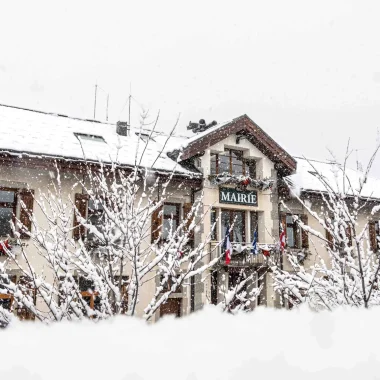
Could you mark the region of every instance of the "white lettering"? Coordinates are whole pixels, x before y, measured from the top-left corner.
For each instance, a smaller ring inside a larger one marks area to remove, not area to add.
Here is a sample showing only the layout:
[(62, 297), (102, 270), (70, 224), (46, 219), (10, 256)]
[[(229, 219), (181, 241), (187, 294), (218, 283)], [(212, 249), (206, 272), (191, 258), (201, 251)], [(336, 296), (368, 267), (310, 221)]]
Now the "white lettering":
[(231, 198), (231, 202), (235, 202), (236, 204), (236, 198), (235, 193), (232, 193)]
[(224, 193), (222, 190), (221, 195), (221, 201), (225, 201), (230, 202), (230, 193), (226, 192), (228, 193)]
[[(242, 194), (242, 202), (246, 203), (250, 203), (249, 202), (249, 199), (248, 202), (247, 201), (247, 194)], [(249, 198), (249, 195), (248, 196)]]

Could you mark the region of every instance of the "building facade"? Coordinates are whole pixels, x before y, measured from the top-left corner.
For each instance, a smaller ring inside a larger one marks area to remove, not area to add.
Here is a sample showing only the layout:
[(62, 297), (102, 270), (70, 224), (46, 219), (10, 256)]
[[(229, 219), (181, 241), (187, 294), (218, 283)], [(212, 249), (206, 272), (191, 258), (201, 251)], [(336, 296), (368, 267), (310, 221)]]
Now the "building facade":
[[(61, 175), (62, 196), (73, 201), (83, 217), (96, 225), (98, 216), (77, 178), (82, 175), (82, 162), (107, 162), (111, 155), (124, 165), (132, 167), (138, 146), (145, 151), (139, 164), (143, 167), (150, 167), (154, 161), (154, 176), (165, 178), (174, 173), (162, 213), (152, 218), (152, 235), (165, 237), (169, 221), (178, 225), (185, 217), (191, 204), (202, 194), (203, 217), (194, 235), (193, 246), (210, 239), (206, 261), (221, 256), (219, 263), (209, 270), (192, 278), (168, 299), (155, 314), (153, 321), (167, 314), (184, 315), (201, 309), (205, 304), (218, 304), (223, 302), (226, 291), (248, 276), (252, 278), (243, 290), (248, 291), (262, 286), (263, 290), (258, 298), (247, 307), (253, 309), (260, 305), (279, 308), (283, 306), (279, 297), (273, 290), (267, 257), (279, 239), (281, 225), (286, 229), (288, 247), (306, 256), (306, 265), (310, 265), (316, 255), (328, 255), (322, 243), (310, 244), (309, 236), (298, 229), (291, 214), (297, 214), (303, 222), (318, 230), (322, 229), (300, 203), (283, 190), (283, 178), (289, 177), (309, 185), (302, 189), (302, 197), (312, 204), (315, 211), (321, 206), (317, 195), (320, 191), (304, 161), (292, 157), (246, 115), (221, 124), (192, 123), (191, 128), (197, 132), (187, 136), (172, 136), (169, 140), (165, 134), (131, 128), (124, 123), (113, 124), (77, 119), (0, 105), (0, 127), (3, 139), (0, 143), (0, 235), (4, 242), (13, 234), (9, 223), (17, 217), (30, 229), (36, 228), (21, 205), (22, 201), (38, 222), (44, 223), (44, 213), (35, 200), (35, 195), (42, 193), (56, 177), (54, 163), (58, 161)], [(47, 279), (52, 275), (41, 260), (37, 249), (25, 236), (21, 236), (22, 242), (36, 271), (43, 272)], [(26, 307), (13, 304), (12, 297), (0, 292), (0, 303), (5, 308), (12, 309), (21, 319), (34, 319)], [(144, 285), (137, 311), (141, 316), (158, 285), (152, 281)], [(360, 219), (363, 226), (370, 220), (373, 237), (373, 248), (377, 249), (378, 221), (364, 209)], [(77, 274), (84, 298), (90, 307), (96, 307), (96, 294), (90, 291), (91, 286)], [(13, 282), (22, 282), (24, 275), (18, 267), (11, 263), (6, 267)], [(233, 251), (230, 262), (226, 262), (221, 242), (226, 240), (227, 231)], [(42, 310), (44, 302), (35, 292), (34, 301)], [(72, 239), (77, 240), (86, 232), (76, 229)], [(281, 205), (280, 199), (285, 199), (291, 212)], [(130, 275), (130, 269), (125, 267), (126, 284)], [(2, 251), (0, 261), (5, 262), (8, 256)], [(380, 197), (374, 194), (372, 200), (375, 204)], [(75, 224), (75, 214), (68, 223)], [(286, 269), (288, 264), (284, 258), (282, 264)], [(297, 162), (301, 164), (301, 171), (297, 171)], [(254, 240), (257, 250), (252, 253)], [(21, 248), (14, 246), (15, 252)]]

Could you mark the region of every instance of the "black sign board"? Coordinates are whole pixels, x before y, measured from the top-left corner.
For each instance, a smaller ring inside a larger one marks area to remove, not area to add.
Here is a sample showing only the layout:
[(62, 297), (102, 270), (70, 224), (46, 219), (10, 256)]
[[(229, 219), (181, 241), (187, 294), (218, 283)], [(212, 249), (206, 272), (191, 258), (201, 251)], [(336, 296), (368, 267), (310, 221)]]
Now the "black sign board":
[(231, 188), (219, 188), (219, 202), (221, 203), (234, 204), (238, 204), (250, 206), (258, 206), (257, 191), (253, 190), (241, 191)]

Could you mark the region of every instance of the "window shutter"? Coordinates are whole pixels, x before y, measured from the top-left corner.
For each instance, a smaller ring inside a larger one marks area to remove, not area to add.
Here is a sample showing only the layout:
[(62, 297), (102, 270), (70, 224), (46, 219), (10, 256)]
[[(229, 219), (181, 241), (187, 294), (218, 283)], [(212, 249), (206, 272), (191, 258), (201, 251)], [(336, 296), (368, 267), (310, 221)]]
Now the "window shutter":
[[(300, 248), (301, 244), (301, 239), (300, 235), (302, 234), (302, 230), (297, 222), (293, 221), (293, 225), (294, 237), (295, 243), (294, 247), (296, 248)], [(299, 214), (298, 217), (300, 217)]]
[[(193, 214), (187, 221), (185, 220), (187, 219), (189, 214), (191, 213), (193, 205), (192, 203), (185, 203), (183, 206), (183, 218), (186, 222), (185, 225), (185, 232), (188, 232), (191, 224), (193, 220), (194, 216)], [(194, 230), (192, 230), (189, 234), (189, 240), (191, 240), (191, 242), (194, 238)]]
[(346, 235), (348, 239), (348, 244), (351, 248), (352, 244), (352, 235), (351, 226), (349, 226), (351, 225), (347, 226), (346, 231)]
[(376, 235), (376, 226), (375, 222), (370, 222), (369, 225), (369, 233), (370, 247), (373, 252), (377, 252), (378, 251), (378, 247)]
[(327, 239), (329, 243), (328, 244), (331, 250), (332, 248), (333, 250), (333, 236), (327, 229), (326, 231), (326, 239)]
[[(309, 248), (309, 236), (308, 232), (302, 229), (301, 234), (301, 236), (302, 248), (307, 249)], [(300, 217), (301, 221), (304, 225), (308, 225), (308, 216), (306, 215), (301, 215)]]
[[(20, 220), (21, 222), (24, 226), (26, 230), (30, 232), (31, 230), (32, 222), (28, 215), (29, 214), (31, 215), (33, 212), (34, 194), (34, 190), (22, 189), (19, 194), (20, 200), (20, 201), (24, 202), (25, 208), (21, 206), (20, 213)], [(31, 236), (25, 231), (21, 231), (20, 235), (21, 239), (27, 239)]]
[(162, 224), (162, 216), (163, 206), (161, 206), (155, 210), (152, 214), (151, 221), (151, 241), (152, 243), (156, 241), (159, 238), (161, 230)]
[[(80, 194), (78, 193), (76, 194), (75, 195), (75, 206), (81, 217), (86, 218), (88, 205), (88, 195), (84, 194)], [(85, 227), (82, 225), (77, 221), (77, 217), (75, 211), (74, 212), (74, 224), (73, 237), (75, 240), (79, 240), (79, 239), (84, 237), (85, 235)]]

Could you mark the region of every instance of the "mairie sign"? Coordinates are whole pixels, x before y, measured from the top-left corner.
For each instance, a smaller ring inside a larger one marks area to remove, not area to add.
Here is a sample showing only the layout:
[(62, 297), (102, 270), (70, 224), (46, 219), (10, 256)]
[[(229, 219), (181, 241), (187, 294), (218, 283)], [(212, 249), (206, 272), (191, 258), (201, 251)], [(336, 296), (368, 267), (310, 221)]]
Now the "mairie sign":
[(257, 193), (258, 192), (254, 190), (250, 191), (239, 191), (235, 189), (231, 188), (219, 188), (219, 203), (236, 204), (240, 204), (250, 206), (258, 206)]

